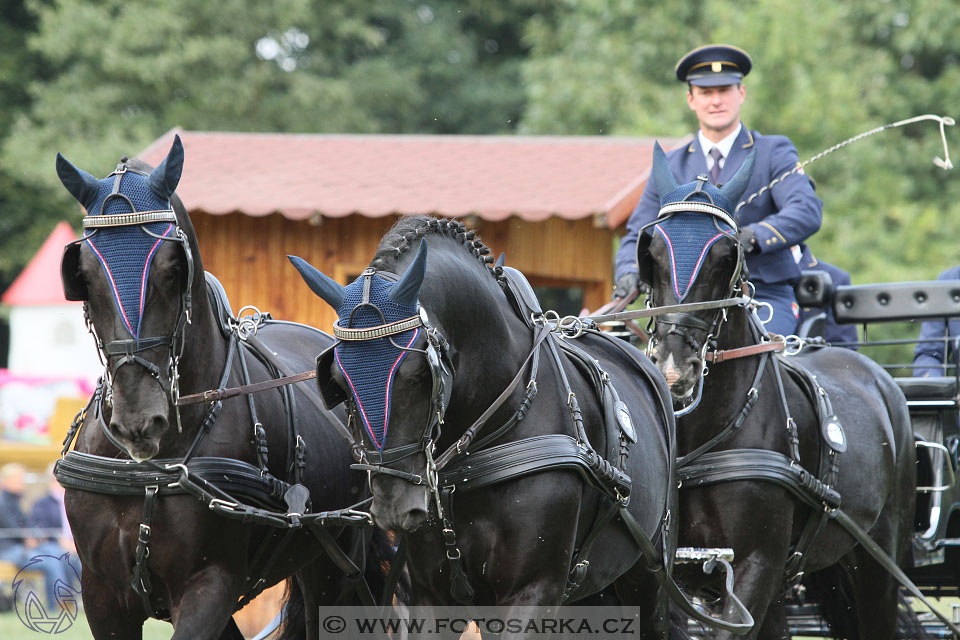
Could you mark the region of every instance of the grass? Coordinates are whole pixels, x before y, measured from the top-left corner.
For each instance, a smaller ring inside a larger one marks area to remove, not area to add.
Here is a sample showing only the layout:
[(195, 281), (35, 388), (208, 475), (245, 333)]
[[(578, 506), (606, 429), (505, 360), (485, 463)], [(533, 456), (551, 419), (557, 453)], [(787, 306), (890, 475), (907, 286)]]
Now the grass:
[[(79, 616), (72, 626), (60, 633), (55, 634), (46, 634), (34, 631), (25, 626), (13, 612), (0, 613), (0, 637), (4, 640), (41, 640), (52, 636), (60, 640), (91, 640), (93, 636), (89, 628), (85, 617), (81, 611)], [(170, 638), (174, 629), (167, 623), (151, 619), (144, 624), (143, 640), (164, 640)]]

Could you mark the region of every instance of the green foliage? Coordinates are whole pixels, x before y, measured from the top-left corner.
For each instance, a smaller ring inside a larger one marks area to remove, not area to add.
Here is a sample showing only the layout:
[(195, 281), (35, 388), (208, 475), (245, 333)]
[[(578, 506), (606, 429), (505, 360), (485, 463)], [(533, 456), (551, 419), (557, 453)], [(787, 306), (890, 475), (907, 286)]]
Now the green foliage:
[[(53, 155), (60, 150), (79, 166), (110, 168), (122, 153), (135, 153), (172, 126), (201, 130), (312, 132), (602, 134), (671, 137), (686, 136), (698, 126), (672, 69), (683, 52), (706, 42), (732, 42), (755, 57), (742, 117), (752, 129), (791, 136), (803, 160), (862, 131), (924, 113), (947, 114), (960, 102), (960, 17), (949, 0), (867, 2), (693, 0), (682, 4), (636, 0), (337, 0), (321, 3), (299, 0), (259, 3), (120, 0), (19, 0), (4, 2), (0, 33), (8, 45), (0, 53), (0, 208), (0, 285), (8, 282), (54, 224), (76, 210), (53, 175)], [(817, 254), (851, 271), (855, 282), (931, 278), (960, 259), (956, 241), (960, 217), (960, 180), (930, 163), (942, 150), (936, 126), (929, 122), (883, 132), (840, 150), (807, 167), (825, 204), (824, 226), (810, 241)]]
[[(676, 61), (693, 47), (711, 42), (729, 42), (745, 49), (754, 57), (754, 69), (745, 81), (747, 96), (742, 117), (749, 127), (791, 137), (803, 161), (863, 131), (925, 113), (958, 116), (953, 107), (960, 102), (960, 48), (954, 35), (960, 30), (960, 18), (948, 0), (868, 2), (766, 0), (746, 3), (729, 0), (703, 0), (684, 4), (628, 0), (564, 1), (553, 20), (531, 20), (526, 33), (533, 53), (523, 64), (529, 99), (521, 130), (532, 133), (681, 136), (697, 129), (697, 121), (686, 105), (684, 86), (673, 75)], [(936, 124), (927, 122), (885, 131), (839, 150), (807, 167), (825, 204), (823, 229), (810, 240), (816, 254), (851, 271), (855, 282), (928, 279), (960, 260), (956, 239), (960, 224), (960, 185), (955, 174), (933, 166), (932, 157), (943, 154)], [(947, 134), (955, 141), (956, 131), (948, 128)]]
[(58, 218), (73, 217), (76, 208), (57, 181), (53, 160), (58, 150), (79, 166), (105, 173), (122, 154), (134, 154), (173, 126), (196, 130), (380, 133), (506, 133), (515, 130), (526, 100), (518, 63), (529, 51), (521, 39), (524, 22), (532, 15), (549, 15), (553, 6), (548, 0), (329, 1), (289, 0), (250, 4), (227, 0), (150, 2), (143, 0), (22, 0), (5, 2), (0, 31), (8, 45), (0, 53), (0, 108), (0, 204), (4, 211), (0, 239), (0, 286), (9, 281), (30, 257)]

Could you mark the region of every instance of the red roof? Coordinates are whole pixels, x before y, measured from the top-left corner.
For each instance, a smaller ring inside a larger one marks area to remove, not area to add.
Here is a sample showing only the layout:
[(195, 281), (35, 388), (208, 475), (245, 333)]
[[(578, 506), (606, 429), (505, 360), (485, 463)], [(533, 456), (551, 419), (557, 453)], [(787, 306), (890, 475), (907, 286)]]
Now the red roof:
[(0, 301), (4, 304), (12, 306), (81, 304), (78, 302), (69, 302), (64, 298), (60, 277), (60, 264), (64, 246), (78, 238), (67, 222), (61, 221), (55, 227), (36, 254), (4, 293)]
[[(540, 221), (552, 216), (573, 219), (602, 214), (611, 229), (624, 223), (639, 198), (650, 169), (653, 139), (617, 137), (290, 134), (201, 132), (172, 129), (138, 155), (155, 166), (168, 153), (174, 134), (179, 133), (185, 148), (185, 166), (178, 193), (190, 209), (215, 214), (239, 212), (256, 217), (276, 213), (298, 221), (312, 216), (343, 217), (354, 213), (374, 218), (388, 215), (431, 213), (451, 217), (474, 214), (485, 220), (501, 220), (513, 215), (529, 221)], [(679, 141), (663, 140), (666, 149)]]

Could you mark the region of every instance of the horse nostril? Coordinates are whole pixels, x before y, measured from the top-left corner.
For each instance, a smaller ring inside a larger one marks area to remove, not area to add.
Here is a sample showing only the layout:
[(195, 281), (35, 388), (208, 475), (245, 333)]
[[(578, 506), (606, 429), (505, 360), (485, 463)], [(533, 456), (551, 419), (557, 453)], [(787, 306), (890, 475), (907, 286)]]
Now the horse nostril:
[(416, 508), (408, 511), (403, 517), (401, 523), (401, 528), (407, 532), (411, 532), (415, 530), (427, 520), (427, 512), (422, 509)]
[(123, 437), (127, 437), (126, 431), (121, 423), (113, 421), (111, 421), (109, 426), (112, 433), (117, 436)]

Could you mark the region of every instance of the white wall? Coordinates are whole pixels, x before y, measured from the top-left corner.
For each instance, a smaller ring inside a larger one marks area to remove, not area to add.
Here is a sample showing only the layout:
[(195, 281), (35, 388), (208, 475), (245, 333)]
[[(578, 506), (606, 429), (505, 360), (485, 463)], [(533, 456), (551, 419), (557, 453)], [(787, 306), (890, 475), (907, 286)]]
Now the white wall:
[(43, 306), (19, 306), (10, 308), (10, 349), (8, 368), (12, 374), (31, 375), (78, 376), (96, 379), (103, 370), (97, 355), (93, 338), (87, 331), (83, 318), (82, 304)]

